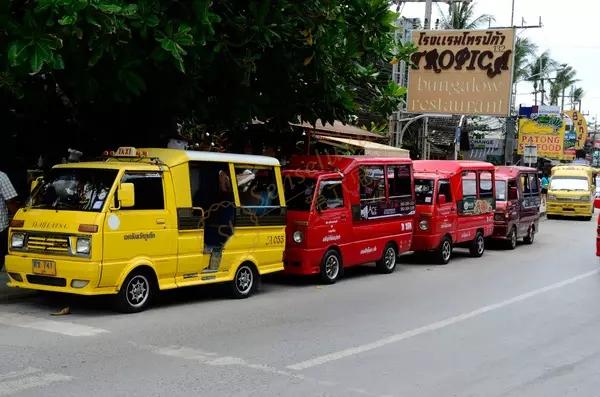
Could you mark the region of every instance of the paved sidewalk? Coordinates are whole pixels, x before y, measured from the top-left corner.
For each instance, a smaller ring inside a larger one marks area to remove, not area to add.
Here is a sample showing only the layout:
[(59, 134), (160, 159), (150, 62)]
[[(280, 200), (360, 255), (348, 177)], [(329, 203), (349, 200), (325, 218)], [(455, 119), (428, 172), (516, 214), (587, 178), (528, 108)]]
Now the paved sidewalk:
[(19, 300), (29, 297), (35, 294), (35, 291), (25, 289), (15, 288), (9, 287), (6, 285), (8, 281), (8, 276), (5, 271), (0, 271), (0, 303)]

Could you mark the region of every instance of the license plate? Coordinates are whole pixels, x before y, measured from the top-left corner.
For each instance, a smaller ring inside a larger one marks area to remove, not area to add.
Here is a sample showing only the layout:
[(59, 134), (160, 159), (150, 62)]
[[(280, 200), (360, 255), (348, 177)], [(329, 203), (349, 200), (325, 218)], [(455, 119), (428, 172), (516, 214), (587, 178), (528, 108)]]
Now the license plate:
[(33, 266), (32, 270), (34, 274), (48, 275), (55, 276), (56, 274), (56, 265), (54, 261), (42, 260), (33, 260)]

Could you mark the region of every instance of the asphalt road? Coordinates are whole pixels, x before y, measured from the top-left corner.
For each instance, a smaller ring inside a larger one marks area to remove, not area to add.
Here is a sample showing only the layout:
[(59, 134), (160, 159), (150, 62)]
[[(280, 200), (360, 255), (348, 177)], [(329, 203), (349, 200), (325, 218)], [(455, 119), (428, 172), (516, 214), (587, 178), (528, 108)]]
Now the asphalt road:
[[(196, 288), (166, 293), (150, 311), (132, 315), (114, 314), (103, 300), (38, 295), (23, 301), (0, 304), (0, 396), (88, 396), (171, 396), (196, 395), (219, 396), (553, 396), (597, 396), (600, 392), (600, 266), (595, 254), (595, 222), (556, 220), (541, 222), (541, 230), (533, 246), (520, 245), (515, 251), (490, 250), (479, 260), (458, 252), (448, 266), (431, 265), (403, 256), (403, 265), (392, 275), (378, 275), (370, 266), (346, 273), (347, 277), (334, 286), (317, 286), (311, 281), (273, 277), (264, 282), (260, 293), (244, 301), (229, 300), (221, 288)], [(54, 317), (49, 314), (69, 305), (72, 314)]]

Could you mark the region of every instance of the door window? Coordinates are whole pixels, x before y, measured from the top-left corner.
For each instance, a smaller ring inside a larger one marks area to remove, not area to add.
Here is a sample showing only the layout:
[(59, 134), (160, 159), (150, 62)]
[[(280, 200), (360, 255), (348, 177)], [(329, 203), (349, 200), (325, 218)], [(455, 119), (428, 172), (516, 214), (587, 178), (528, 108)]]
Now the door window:
[(322, 211), (342, 208), (344, 207), (344, 203), (342, 185), (342, 181), (338, 180), (333, 181), (321, 181), (319, 188), (319, 192), (317, 200), (317, 208)]
[(438, 186), (438, 201), (440, 195), (444, 195), (446, 198), (446, 202), (448, 203), (452, 202), (453, 198), (452, 199), (451, 186), (449, 180), (440, 180)]
[(128, 173), (123, 176), (121, 183), (131, 183), (134, 185), (135, 199), (135, 205), (132, 207), (123, 210), (160, 210), (164, 209), (164, 195), (162, 177), (162, 173)]

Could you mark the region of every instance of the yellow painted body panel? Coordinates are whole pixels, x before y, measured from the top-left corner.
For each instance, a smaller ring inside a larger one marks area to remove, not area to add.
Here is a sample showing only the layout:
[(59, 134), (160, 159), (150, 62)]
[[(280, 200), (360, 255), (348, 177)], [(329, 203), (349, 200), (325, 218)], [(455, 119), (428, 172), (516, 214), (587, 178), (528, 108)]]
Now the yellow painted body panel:
[[(95, 162), (61, 165), (56, 168), (118, 169), (119, 173), (106, 201), (105, 207), (99, 212), (91, 212), (60, 210), (20, 209), (14, 219), (25, 221), (23, 227), (10, 229), (9, 234), (21, 232), (50, 241), (58, 235), (70, 240), (78, 236), (91, 237), (92, 247), (89, 257), (72, 256), (65, 252), (53, 253), (10, 249), (6, 261), (7, 272), (21, 275), (22, 282), (11, 278), (8, 285), (15, 287), (89, 295), (116, 294), (129, 273), (139, 266), (151, 267), (162, 290), (186, 286), (232, 281), (239, 265), (245, 262), (252, 262), (260, 275), (283, 270), (283, 258), (285, 225), (271, 226), (237, 226), (223, 248), (221, 261), (216, 271), (207, 271), (211, 254), (204, 251), (204, 229), (184, 230), (178, 226), (178, 208), (191, 208), (190, 174), (186, 152), (178, 150), (156, 149), (156, 153), (161, 155), (159, 164), (111, 159), (106, 162)], [(134, 210), (111, 208), (118, 183), (126, 171), (145, 171), (162, 173), (165, 207), (161, 210)], [(41, 277), (32, 273), (33, 259), (55, 262), (56, 275)], [(275, 172), (281, 207), (285, 206), (279, 165), (272, 165)], [(81, 224), (99, 226), (96, 233), (82, 233), (77, 231)], [(85, 280), (89, 283), (83, 288), (71, 288), (71, 280)], [(240, 206), (235, 183), (234, 185), (235, 206)], [(233, 170), (233, 164), (229, 161), (229, 168)]]

